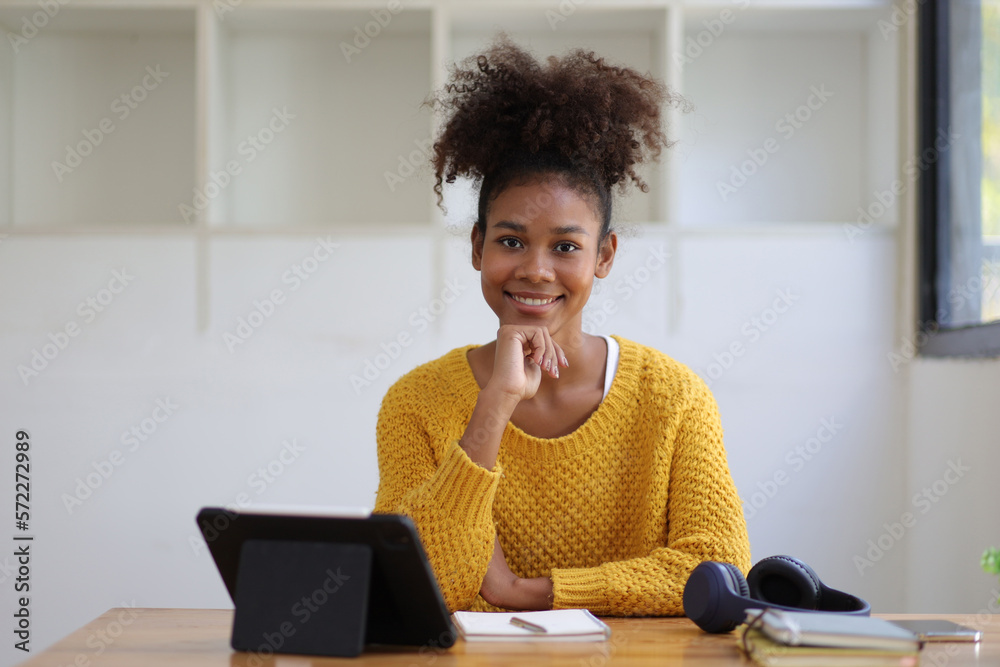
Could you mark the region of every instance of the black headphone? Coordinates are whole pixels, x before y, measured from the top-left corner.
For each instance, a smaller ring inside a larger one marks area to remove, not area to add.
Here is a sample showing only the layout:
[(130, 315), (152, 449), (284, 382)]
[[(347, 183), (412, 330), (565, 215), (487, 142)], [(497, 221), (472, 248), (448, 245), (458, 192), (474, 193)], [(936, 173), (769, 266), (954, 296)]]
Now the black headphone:
[(771, 608), (798, 611), (840, 612), (860, 616), (870, 616), (870, 605), (861, 598), (827, 587), (809, 566), (795, 558), (779, 555), (763, 559), (752, 568), (745, 579), (739, 569), (733, 564), (707, 561), (695, 567), (688, 579), (683, 592), (684, 613), (701, 628), (710, 633), (728, 632), (744, 621), (746, 608)]

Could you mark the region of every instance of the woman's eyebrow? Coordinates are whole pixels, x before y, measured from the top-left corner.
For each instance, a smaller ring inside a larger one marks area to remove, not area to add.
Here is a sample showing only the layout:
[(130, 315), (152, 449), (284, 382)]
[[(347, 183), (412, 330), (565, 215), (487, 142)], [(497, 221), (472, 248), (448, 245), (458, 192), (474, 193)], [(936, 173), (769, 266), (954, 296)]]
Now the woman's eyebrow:
[(555, 235), (582, 234), (581, 235), (589, 236), (589, 233), (583, 227), (575, 225), (567, 225), (555, 228), (552, 232)]
[[(585, 228), (577, 225), (565, 225), (549, 230), (552, 235), (558, 235), (578, 234), (588, 236), (590, 235)], [(520, 233), (527, 233), (527, 227), (523, 224), (511, 221), (504, 220), (494, 224), (494, 228), (508, 229)]]
[(495, 223), (494, 228), (498, 228), (509, 229), (516, 232), (523, 233), (527, 232), (527, 227), (523, 224), (505, 220)]

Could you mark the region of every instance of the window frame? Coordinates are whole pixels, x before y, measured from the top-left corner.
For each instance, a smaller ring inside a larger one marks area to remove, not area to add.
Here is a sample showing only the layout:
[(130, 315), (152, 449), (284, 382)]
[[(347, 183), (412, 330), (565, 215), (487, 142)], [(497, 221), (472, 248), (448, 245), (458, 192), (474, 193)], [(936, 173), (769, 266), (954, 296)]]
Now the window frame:
[[(928, 357), (1000, 357), (1000, 321), (957, 327), (942, 327), (939, 322), (938, 275), (941, 254), (948, 236), (940, 231), (951, 224), (950, 150), (945, 147), (921, 174), (918, 198), (918, 233), (919, 253), (918, 310), (919, 316), (917, 341), (920, 355)], [(925, 0), (919, 11), (918, 38), (918, 149), (921, 155), (928, 149), (933, 149), (938, 129), (950, 127), (950, 30), (949, 1)]]

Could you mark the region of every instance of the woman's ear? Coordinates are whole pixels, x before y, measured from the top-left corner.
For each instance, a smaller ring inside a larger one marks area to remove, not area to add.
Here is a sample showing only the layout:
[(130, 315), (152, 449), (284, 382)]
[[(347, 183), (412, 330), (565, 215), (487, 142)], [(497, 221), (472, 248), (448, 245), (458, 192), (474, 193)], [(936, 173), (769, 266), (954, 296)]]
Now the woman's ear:
[(615, 232), (611, 231), (600, 244), (595, 272), (595, 277), (602, 279), (609, 274), (612, 267), (617, 248), (617, 237)]
[(482, 256), (484, 240), (483, 234), (480, 231), (478, 223), (474, 223), (471, 233), (472, 255), (472, 264), (475, 270), (480, 271), (482, 264)]

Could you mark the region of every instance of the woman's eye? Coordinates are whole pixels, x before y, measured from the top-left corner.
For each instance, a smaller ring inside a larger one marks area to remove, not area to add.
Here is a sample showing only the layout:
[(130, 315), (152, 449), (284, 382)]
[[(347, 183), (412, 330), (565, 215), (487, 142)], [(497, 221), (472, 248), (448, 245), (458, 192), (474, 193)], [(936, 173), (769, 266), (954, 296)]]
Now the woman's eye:
[(578, 248), (573, 244), (568, 242), (564, 242), (557, 244), (556, 248), (558, 252), (564, 253), (568, 253), (573, 251)]
[(518, 239), (511, 237), (506, 237), (499, 239), (499, 243), (504, 246), (508, 248), (516, 248), (520, 247), (520, 242)]

